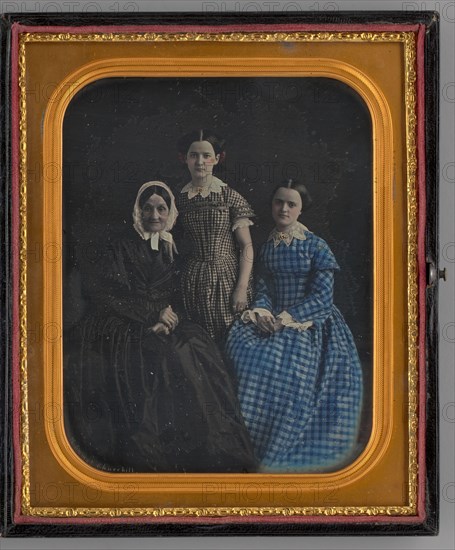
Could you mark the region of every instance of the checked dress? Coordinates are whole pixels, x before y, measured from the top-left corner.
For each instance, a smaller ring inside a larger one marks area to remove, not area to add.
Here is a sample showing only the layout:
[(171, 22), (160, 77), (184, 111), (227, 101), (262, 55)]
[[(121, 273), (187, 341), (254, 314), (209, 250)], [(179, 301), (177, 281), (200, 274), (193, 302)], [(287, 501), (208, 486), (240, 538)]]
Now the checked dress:
[[(181, 275), (181, 286), (184, 305), (188, 318), (204, 327), (214, 340), (220, 343), (225, 336), (226, 330), (235, 319), (231, 307), (231, 297), (237, 282), (239, 270), (239, 252), (237, 248), (234, 234), (235, 228), (253, 224), (249, 218), (254, 216), (254, 212), (246, 200), (237, 192), (217, 178), (213, 178), (216, 183), (206, 197), (200, 194), (190, 197), (186, 186), (179, 195), (177, 205), (180, 215), (178, 222), (183, 230), (183, 240), (188, 249), (184, 257)], [(179, 242), (178, 247), (180, 252), (186, 248)], [(251, 298), (251, 288), (248, 292), (249, 301)]]
[[(341, 314), (333, 303), (334, 271), (340, 268), (326, 242), (305, 229), (301, 239), (293, 238), (290, 243), (268, 240), (262, 247), (259, 258), (260, 275), (252, 308), (266, 309), (276, 316), (284, 312), (292, 316), (293, 325), (271, 335), (263, 335), (253, 323), (235, 322), (228, 336), (227, 351), (235, 366), (239, 380), (239, 401), (263, 471), (318, 471), (334, 469), (341, 466), (350, 456), (355, 448), (362, 400), (362, 378), (360, 362), (352, 335)], [(293, 327), (311, 321), (312, 325), (299, 330)]]

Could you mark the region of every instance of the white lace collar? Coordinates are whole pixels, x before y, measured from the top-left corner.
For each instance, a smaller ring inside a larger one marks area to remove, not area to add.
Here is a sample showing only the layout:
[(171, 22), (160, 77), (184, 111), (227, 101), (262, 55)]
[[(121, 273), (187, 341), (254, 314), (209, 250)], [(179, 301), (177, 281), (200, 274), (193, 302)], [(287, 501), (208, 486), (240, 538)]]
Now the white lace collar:
[(287, 247), (292, 243), (293, 238), (300, 240), (306, 240), (305, 232), (309, 231), (308, 228), (299, 222), (296, 222), (289, 230), (285, 232), (281, 232), (274, 228), (268, 237), (268, 241), (273, 240), (275, 248), (283, 241)]
[(211, 192), (217, 193), (221, 193), (223, 187), (228, 185), (218, 178), (212, 175), (212, 180), (210, 185), (201, 187), (193, 186), (191, 182), (184, 186), (180, 193), (188, 193), (188, 198), (191, 199), (198, 195), (200, 195), (204, 198), (208, 197)]

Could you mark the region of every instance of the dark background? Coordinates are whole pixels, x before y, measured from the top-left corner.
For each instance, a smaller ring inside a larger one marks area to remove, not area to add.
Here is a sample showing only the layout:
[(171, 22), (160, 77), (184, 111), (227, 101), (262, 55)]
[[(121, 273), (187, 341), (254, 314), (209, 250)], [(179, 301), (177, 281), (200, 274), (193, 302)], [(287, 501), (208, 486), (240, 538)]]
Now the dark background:
[(98, 81), (84, 88), (72, 100), (64, 117), (63, 146), (64, 302), (65, 329), (76, 324), (84, 312), (86, 303), (82, 291), (84, 272), (93, 268), (99, 258), (99, 248), (131, 226), (133, 205), (139, 188), (144, 182), (156, 179), (166, 182), (176, 193), (191, 179), (187, 167), (178, 160), (176, 143), (182, 135), (195, 128), (210, 128), (226, 139), (226, 160), (214, 173), (249, 200), (257, 215), (252, 233), (256, 249), (265, 240), (273, 225), (270, 210), (270, 191), (284, 179), (291, 177), (306, 184), (313, 199), (313, 206), (302, 214), (301, 221), (312, 231), (326, 240), (333, 251), (341, 268), (336, 276), (335, 303), (343, 314), (354, 335), (365, 373), (365, 410), (362, 433), (365, 440), (369, 435), (371, 416), (372, 325), (372, 126), (367, 106), (354, 90), (338, 80), (321, 78), (110, 78)]

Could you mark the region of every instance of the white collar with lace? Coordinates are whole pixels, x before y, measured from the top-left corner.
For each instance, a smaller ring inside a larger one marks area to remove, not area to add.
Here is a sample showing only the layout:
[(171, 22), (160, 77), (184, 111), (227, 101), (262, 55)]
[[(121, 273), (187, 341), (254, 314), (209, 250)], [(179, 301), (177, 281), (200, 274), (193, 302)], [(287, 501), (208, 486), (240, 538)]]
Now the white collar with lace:
[(283, 241), (288, 247), (292, 242), (293, 238), (300, 240), (306, 240), (305, 232), (309, 231), (308, 228), (299, 222), (297, 222), (288, 230), (284, 232), (279, 231), (275, 228), (273, 229), (268, 238), (268, 241), (273, 240), (274, 242), (274, 246), (277, 247)]
[(223, 187), (228, 185), (218, 178), (212, 175), (212, 180), (209, 186), (193, 186), (192, 182), (185, 185), (181, 191), (181, 193), (188, 193), (188, 199), (191, 199), (198, 195), (204, 198), (208, 197), (211, 192), (217, 193), (221, 193)]

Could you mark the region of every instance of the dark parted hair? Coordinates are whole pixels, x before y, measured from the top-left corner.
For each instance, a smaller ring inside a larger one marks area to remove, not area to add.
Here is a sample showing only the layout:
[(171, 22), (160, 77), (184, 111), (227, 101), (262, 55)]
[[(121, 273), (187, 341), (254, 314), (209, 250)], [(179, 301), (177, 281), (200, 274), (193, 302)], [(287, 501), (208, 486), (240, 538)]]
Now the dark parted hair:
[(272, 202), (273, 198), (278, 190), (278, 189), (283, 188), (290, 189), (294, 190), (298, 192), (301, 198), (302, 204), (302, 212), (310, 208), (313, 202), (308, 190), (305, 185), (294, 180), (290, 178), (289, 179), (283, 180), (283, 182), (275, 187), (272, 192), (270, 202)]
[(151, 196), (155, 194), (161, 197), (165, 202), (169, 209), (171, 208), (171, 198), (167, 190), (161, 186), (157, 186), (153, 185), (144, 190), (144, 191), (139, 198), (139, 205), (142, 210), (145, 204)]
[(221, 154), (225, 151), (225, 140), (211, 130), (207, 129), (197, 129), (199, 130), (194, 130), (186, 134), (177, 143), (178, 151), (181, 155), (186, 155), (192, 143), (200, 141), (208, 141), (212, 146), (216, 155)]

